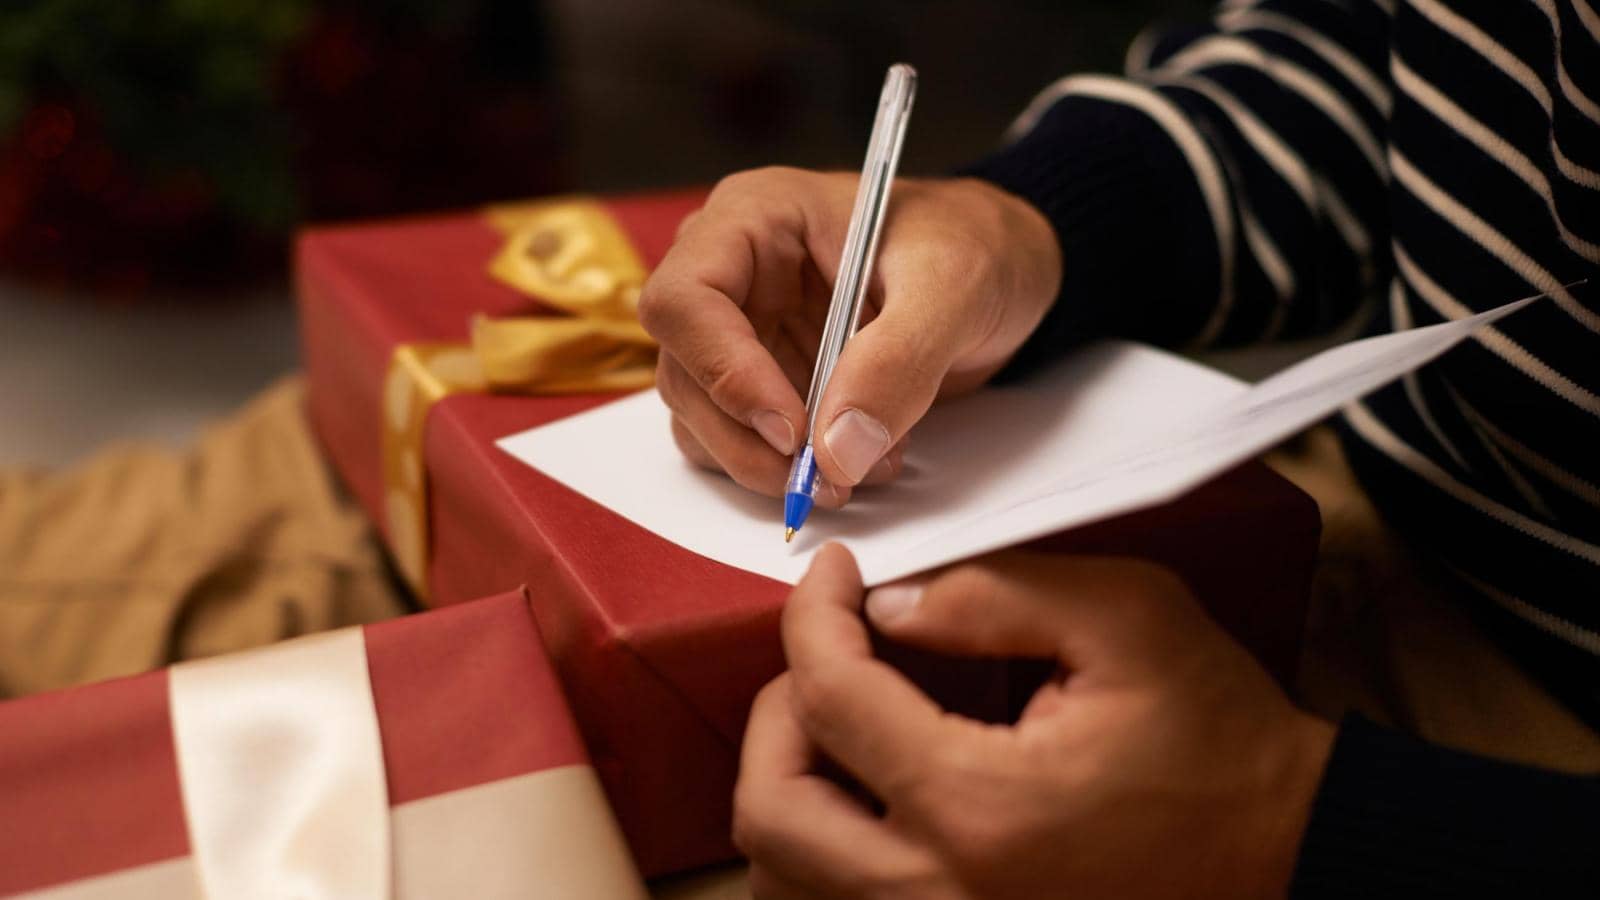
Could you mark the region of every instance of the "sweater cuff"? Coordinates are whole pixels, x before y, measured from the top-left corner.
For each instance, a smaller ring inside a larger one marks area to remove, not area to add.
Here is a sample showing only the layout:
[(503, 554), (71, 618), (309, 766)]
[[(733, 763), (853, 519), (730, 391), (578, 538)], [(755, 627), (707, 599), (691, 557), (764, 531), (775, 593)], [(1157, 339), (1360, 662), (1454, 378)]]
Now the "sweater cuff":
[(1078, 343), (1098, 337), (1119, 336), (1172, 344), (1198, 331), (1216, 302), (1220, 274), (1216, 240), (1202, 194), (1185, 157), (1160, 125), (1135, 107), (1101, 98), (1068, 94), (1048, 109), (1027, 134), (960, 172), (989, 182), (1030, 202), (1050, 220), (1063, 253), (1063, 288), (1051, 310), (1003, 374), (1014, 375), (1041, 365)]
[(1377, 726), (1352, 715), (1342, 725), (1302, 843), (1290, 895), (1297, 900), (1361, 896), (1448, 897), (1487, 896), (1600, 897), (1600, 782), (1506, 763), (1439, 747)]

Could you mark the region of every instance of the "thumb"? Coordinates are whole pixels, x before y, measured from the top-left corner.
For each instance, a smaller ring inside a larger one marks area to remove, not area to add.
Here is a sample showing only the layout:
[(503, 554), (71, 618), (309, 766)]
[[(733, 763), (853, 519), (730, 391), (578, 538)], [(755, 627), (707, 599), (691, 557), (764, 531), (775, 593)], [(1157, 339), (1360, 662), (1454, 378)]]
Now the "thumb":
[(954, 567), (926, 580), (901, 582), (875, 588), (866, 595), (865, 610), (877, 629), (891, 639), (938, 652), (966, 656), (1055, 659), (1073, 668), (1130, 663), (1162, 654), (1162, 647), (1183, 631), (1193, 632), (1196, 616), (1204, 618), (1181, 581), (1168, 570), (1153, 564), (1126, 558), (1069, 557), (1008, 553)]
[(819, 405), (816, 429), (817, 458), (825, 478), (833, 484), (858, 485), (929, 409), (938, 393), (943, 380), (961, 349), (961, 334), (922, 311), (923, 304), (902, 302), (885, 304), (886, 308), (846, 344)]

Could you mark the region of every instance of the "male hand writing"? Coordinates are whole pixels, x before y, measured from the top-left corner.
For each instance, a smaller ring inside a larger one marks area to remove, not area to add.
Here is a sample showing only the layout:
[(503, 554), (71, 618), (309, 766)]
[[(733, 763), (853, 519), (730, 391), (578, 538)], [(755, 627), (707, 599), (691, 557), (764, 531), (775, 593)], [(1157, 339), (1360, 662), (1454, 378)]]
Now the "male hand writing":
[[(822, 549), (785, 608), (782, 637), (791, 670), (763, 690), (752, 711), (735, 802), (735, 840), (752, 861), (751, 886), (759, 900), (798, 898), (1071, 898), (1276, 897), (1284, 894), (1333, 735), (1333, 727), (1296, 710), (1248, 654), (1215, 626), (1176, 578), (1160, 567), (1124, 559), (1003, 555), (949, 569), (919, 583), (881, 587), (865, 594), (849, 552), (832, 544)], [(951, 654), (1053, 659), (1061, 676), (1038, 691), (1015, 726), (990, 726), (944, 713), (897, 672), (871, 656), (862, 603), (870, 620), (892, 639)], [(881, 814), (817, 773), (824, 757), (843, 768), (882, 803)]]
[[(703, 208), (682, 224), (676, 242), (643, 289), (640, 320), (661, 345), (657, 388), (673, 413), (673, 434), (684, 453), (698, 465), (722, 470), (748, 489), (780, 497), (792, 455), (803, 439), (807, 418), (803, 404), (854, 199), (858, 176), (772, 168), (735, 174), (720, 182)], [(818, 460), (826, 486), (818, 492), (818, 503), (837, 507), (858, 483), (890, 480), (898, 473), (903, 439), (939, 395), (963, 392), (981, 385), (1009, 359), (1045, 314), (1060, 284), (1060, 253), (1049, 222), (1027, 202), (977, 180), (896, 180), (861, 331), (846, 347), (816, 416)]]

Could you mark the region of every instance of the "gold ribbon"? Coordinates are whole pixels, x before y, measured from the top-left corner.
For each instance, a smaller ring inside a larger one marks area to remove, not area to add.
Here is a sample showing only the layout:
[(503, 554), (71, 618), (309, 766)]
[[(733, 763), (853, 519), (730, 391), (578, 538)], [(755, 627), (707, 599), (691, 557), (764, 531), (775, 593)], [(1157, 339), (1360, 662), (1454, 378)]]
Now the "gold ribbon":
[(581, 198), (566, 198), (544, 202), (495, 206), (486, 211), (486, 220), (506, 238), (488, 267), (488, 274), (566, 315), (474, 320), (470, 342), (422, 342), (397, 345), (392, 355), (385, 382), (383, 444), (386, 518), (390, 545), (400, 570), (418, 596), (426, 597), (429, 544), (426, 480), (421, 444), (428, 411), (440, 400), (454, 393), (491, 391), (528, 394), (553, 394), (628, 391), (650, 386), (654, 380), (656, 345), (637, 321), (638, 296), (648, 273), (627, 235), (600, 203)]

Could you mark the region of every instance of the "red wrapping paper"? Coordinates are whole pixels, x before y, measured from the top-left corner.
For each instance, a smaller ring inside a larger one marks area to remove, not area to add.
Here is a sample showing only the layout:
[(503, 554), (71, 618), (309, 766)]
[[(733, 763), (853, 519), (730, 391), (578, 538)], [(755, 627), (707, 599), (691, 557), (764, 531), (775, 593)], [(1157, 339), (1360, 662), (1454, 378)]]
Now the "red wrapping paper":
[[(493, 447), (495, 439), (605, 403), (614, 396), (537, 397), (458, 394), (436, 404), (426, 424), (424, 455), (430, 486), (430, 603), (449, 604), (527, 584), (539, 627), (575, 711), (578, 725), (640, 867), (651, 876), (732, 857), (728, 828), (739, 741), (753, 694), (783, 667), (776, 624), (787, 586), (692, 554), (607, 511)], [(487, 276), (485, 269), (502, 238), (475, 213), (409, 221), (318, 230), (301, 237), (297, 273), (311, 418), (337, 469), (376, 522), (384, 522), (381, 474), (381, 392), (389, 358), (399, 343), (466, 339), (470, 316), (529, 314), (539, 305)], [(1132, 554), (1163, 561), (1178, 570), (1219, 618), (1281, 678), (1293, 669), (1320, 523), (1311, 498), (1260, 465), (1250, 463), (1176, 502), (1039, 542), (1043, 549)], [(704, 194), (687, 192), (605, 200), (649, 267), (659, 263), (682, 216), (698, 206)]]
[[(0, 706), (0, 895), (52, 886), (188, 856), (190, 849), (168, 702), (168, 671), (161, 670), (122, 679), (14, 700)], [(525, 594), (517, 591), (453, 608), (364, 627), (367, 661), (382, 742), (390, 806), (588, 761), (551, 665), (542, 652)]]

